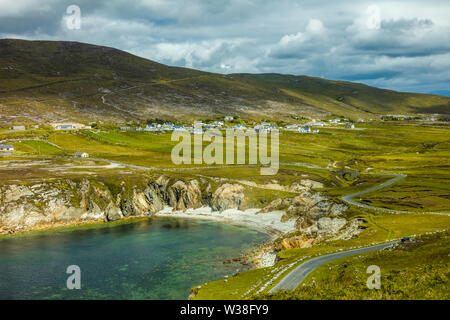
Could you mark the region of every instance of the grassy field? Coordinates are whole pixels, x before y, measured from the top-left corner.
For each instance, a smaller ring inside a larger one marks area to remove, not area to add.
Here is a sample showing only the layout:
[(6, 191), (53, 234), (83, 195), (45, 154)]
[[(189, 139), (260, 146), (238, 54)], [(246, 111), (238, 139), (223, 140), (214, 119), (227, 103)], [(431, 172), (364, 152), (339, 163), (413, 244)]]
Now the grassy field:
[[(450, 280), (450, 258), (448, 254), (449, 242), (448, 231), (434, 234), (427, 234), (400, 245), (395, 249), (390, 251), (385, 250), (372, 252), (365, 254), (337, 260), (321, 266), (310, 274), (300, 287), (292, 291), (283, 291), (272, 294), (262, 294), (256, 298), (261, 299), (361, 299), (431, 299), (448, 300), (450, 296), (448, 289), (448, 284)], [(366, 283), (368, 277), (367, 268), (372, 265), (379, 266), (381, 273), (381, 289), (368, 289)]]
[[(280, 136), (280, 169), (277, 175), (265, 177), (258, 175), (258, 167), (239, 166), (228, 168), (212, 165), (213, 169), (204, 169), (197, 171), (209, 176), (249, 180), (259, 183), (269, 183), (274, 180), (281, 184), (288, 184), (301, 176), (322, 182), (325, 187), (322, 191), (332, 197), (337, 197), (377, 185), (391, 177), (375, 173), (405, 173), (406, 178), (390, 186), (362, 196), (360, 201), (374, 206), (399, 210), (448, 212), (450, 208), (450, 143), (448, 127), (426, 127), (417, 123), (406, 124), (393, 124), (375, 123), (358, 125), (358, 130), (347, 130), (340, 128), (322, 128), (320, 134), (301, 134), (283, 131)], [(98, 131), (60, 132), (41, 130), (22, 132), (0, 132), (0, 139), (11, 142), (21, 155), (57, 157), (71, 155), (76, 151), (88, 152), (92, 158), (102, 158), (125, 163), (156, 168), (178, 168), (198, 166), (193, 164), (177, 166), (171, 162), (171, 151), (176, 142), (172, 142), (169, 133)], [(25, 139), (40, 137), (49, 142)], [(357, 172), (355, 176), (348, 175), (347, 172)], [(301, 164), (313, 165), (318, 167), (306, 167)]]
[[(367, 221), (364, 226), (367, 228), (356, 238), (349, 240), (344, 240), (324, 242), (309, 248), (293, 249), (281, 251), (277, 255), (281, 258), (274, 266), (270, 267), (252, 270), (243, 273), (239, 273), (231, 277), (211, 282), (201, 285), (200, 290), (193, 288), (198, 294), (192, 299), (243, 299), (266, 298), (281, 298), (285, 297), (281, 295), (268, 296), (267, 292), (291, 270), (304, 261), (319, 255), (336, 252), (340, 249), (346, 249), (378, 243), (410, 235), (444, 230), (448, 230), (450, 223), (450, 216), (413, 214), (383, 214), (366, 214), (361, 217)], [(309, 295), (310, 300), (315, 295)], [(340, 296), (329, 297), (335, 299)]]
[[(448, 230), (450, 223), (448, 216), (419, 213), (424, 211), (450, 212), (450, 146), (450, 127), (428, 127), (412, 122), (407, 125), (388, 123), (361, 124), (357, 130), (348, 130), (341, 128), (321, 128), (321, 134), (301, 134), (283, 131), (280, 136), (280, 169), (275, 176), (262, 176), (258, 165), (221, 166), (217, 165), (174, 165), (171, 160), (171, 151), (176, 142), (171, 142), (169, 133), (122, 132), (114, 130), (96, 131), (60, 132), (43, 130), (18, 133), (5, 131), (0, 132), (0, 140), (11, 142), (18, 151), (14, 154), (0, 157), (0, 161), (34, 160), (35, 166), (10, 169), (4, 166), (0, 171), (3, 182), (11, 181), (23, 183), (51, 177), (68, 177), (81, 178), (88, 169), (104, 183), (116, 184), (117, 169), (102, 168), (109, 162), (92, 160), (76, 160), (71, 157), (75, 151), (89, 152), (91, 158), (107, 159), (133, 165), (144, 166), (142, 174), (164, 173), (170, 176), (187, 178), (202, 177), (267, 184), (278, 184), (287, 186), (298, 180), (307, 179), (322, 182), (323, 188), (316, 190), (337, 201), (343, 196), (376, 186), (392, 178), (388, 173), (402, 173), (407, 177), (379, 190), (360, 196), (356, 200), (373, 206), (410, 212), (406, 214), (391, 214), (351, 206), (344, 216), (348, 218), (358, 217), (366, 221), (364, 230), (358, 237), (345, 241), (322, 242), (310, 248), (285, 250), (278, 253), (281, 259), (272, 267), (253, 270), (220, 280), (201, 285), (200, 291), (194, 287), (195, 299), (219, 299), (286, 298), (290, 299), (335, 298), (351, 299), (359, 296), (368, 299), (407, 298), (445, 298), (440, 281), (448, 281), (448, 262), (437, 257), (442, 253), (438, 246), (448, 249), (448, 241), (443, 237), (424, 241), (422, 246), (393, 252), (371, 253), (359, 258), (350, 258), (335, 266), (329, 275), (323, 267), (307, 279), (306, 286), (293, 292), (268, 295), (267, 291), (295, 266), (313, 256), (380, 242), (414, 234), (419, 235), (438, 230)], [(362, 282), (356, 285), (348, 272), (356, 272), (358, 281), (366, 278), (364, 266), (368, 262), (379, 263), (385, 272), (383, 280), (385, 291), (368, 291)], [(246, 185), (245, 189), (251, 207), (261, 207), (277, 198), (292, 197), (292, 193), (250, 187)], [(436, 289), (428, 295), (421, 296), (419, 291), (415, 291), (405, 279), (425, 284), (417, 287), (423, 289), (428, 285)], [(398, 280), (398, 267), (411, 258), (411, 266), (402, 271), (407, 278)], [(134, 177), (136, 168), (121, 168), (121, 175)], [(353, 293), (335, 282), (339, 278), (345, 279), (345, 286), (357, 286)], [(392, 254), (390, 262), (382, 262), (386, 254)], [(51, 170), (55, 165), (66, 170)], [(321, 295), (313, 294), (320, 288)], [(429, 262), (427, 267), (421, 260)], [(346, 270), (342, 264), (349, 266)]]

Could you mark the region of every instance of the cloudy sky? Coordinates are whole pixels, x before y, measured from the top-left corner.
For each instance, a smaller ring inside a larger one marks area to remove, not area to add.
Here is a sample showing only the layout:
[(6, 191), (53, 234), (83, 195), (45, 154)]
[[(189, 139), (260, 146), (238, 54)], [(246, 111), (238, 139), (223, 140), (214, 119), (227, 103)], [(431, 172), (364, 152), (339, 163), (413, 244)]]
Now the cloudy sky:
[[(393, 0), (389, 1), (341, 0), (126, 0), (93, 1), (89, 0), (0, 0), (0, 38), (13, 38), (80, 41), (113, 47), (166, 64), (193, 68), (220, 73), (248, 72), (255, 73), (265, 73), (269, 72), (316, 76), (326, 78), (361, 82), (379, 87), (405, 91), (426, 92), (450, 89), (450, 0)], [(79, 6), (81, 13), (81, 23), (78, 28), (75, 11), (67, 10), (70, 5)]]

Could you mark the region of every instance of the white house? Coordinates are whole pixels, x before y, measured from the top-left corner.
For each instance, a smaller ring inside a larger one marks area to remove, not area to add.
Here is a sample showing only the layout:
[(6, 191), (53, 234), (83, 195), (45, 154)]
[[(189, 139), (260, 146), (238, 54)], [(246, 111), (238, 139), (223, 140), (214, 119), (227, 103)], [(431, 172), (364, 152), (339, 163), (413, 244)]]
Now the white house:
[(285, 130), (297, 131), (299, 129), (300, 125), (296, 124), (292, 124), (290, 125), (286, 125)]
[(89, 154), (85, 152), (75, 152), (74, 155), (74, 157), (81, 158), (88, 158), (89, 156)]
[(340, 119), (336, 118), (337, 119), (329, 120), (330, 123), (336, 124), (339, 124), (340, 123)]
[(55, 130), (74, 130), (85, 129), (85, 125), (77, 123), (54, 123), (52, 124), (51, 124)]
[(233, 116), (225, 116), (224, 119), (224, 121), (230, 121), (234, 119)]
[(153, 132), (157, 132), (161, 131), (161, 125), (158, 125), (154, 123), (151, 125), (147, 125), (144, 129), (144, 131)]
[(345, 126), (345, 128), (350, 129), (355, 129), (355, 127), (354, 123), (347, 122)]
[(25, 126), (13, 126), (12, 130), (17, 131), (24, 131), (26, 130)]
[(203, 132), (202, 128), (199, 128), (198, 127), (194, 128), (192, 131), (191, 129), (191, 134), (203, 134)]
[(209, 126), (215, 128), (223, 126), (224, 122), (222, 121), (216, 121), (212, 122)]
[(14, 147), (12, 145), (0, 144), (0, 151), (14, 151)]
[(303, 133), (311, 133), (311, 128), (308, 126), (302, 126), (304, 127), (300, 127), (298, 130), (298, 132)]
[(232, 127), (239, 130), (245, 130), (246, 128), (246, 126), (242, 124), (237, 124)]
[(188, 130), (182, 126), (178, 125), (174, 126), (172, 128), (173, 131), (178, 131), (185, 132)]
[(171, 131), (174, 130), (174, 124), (172, 123), (165, 123), (161, 126), (161, 130), (167, 131)]

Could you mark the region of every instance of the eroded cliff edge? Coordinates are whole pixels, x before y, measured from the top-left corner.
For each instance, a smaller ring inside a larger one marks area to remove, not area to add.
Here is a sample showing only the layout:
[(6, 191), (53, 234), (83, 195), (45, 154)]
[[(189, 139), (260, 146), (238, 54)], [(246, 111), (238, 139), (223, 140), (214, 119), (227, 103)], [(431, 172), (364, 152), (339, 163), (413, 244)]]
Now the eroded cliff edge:
[[(103, 181), (89, 177), (80, 179), (63, 179), (37, 183), (13, 184), (0, 186), (0, 234), (16, 233), (44, 227), (52, 227), (90, 221), (114, 221), (129, 217), (142, 217), (151, 216), (168, 206), (177, 211), (207, 207), (219, 212), (230, 209), (245, 210), (251, 208), (261, 208), (258, 214), (262, 215), (277, 210), (284, 210), (281, 220), (294, 222), (295, 231), (284, 237), (283, 241), (279, 243), (280, 249), (286, 248), (310, 246), (320, 239), (327, 237), (350, 238), (358, 232), (358, 220), (348, 221), (341, 216), (346, 209), (345, 205), (336, 203), (314, 191), (321, 184), (310, 180), (300, 180), (288, 186), (274, 185), (258, 185), (247, 181), (230, 182), (200, 177), (183, 179), (161, 175), (141, 178), (138, 183), (117, 177), (114, 181)], [(269, 194), (273, 191), (284, 192), (281, 197), (279, 194), (268, 196), (260, 190)]]

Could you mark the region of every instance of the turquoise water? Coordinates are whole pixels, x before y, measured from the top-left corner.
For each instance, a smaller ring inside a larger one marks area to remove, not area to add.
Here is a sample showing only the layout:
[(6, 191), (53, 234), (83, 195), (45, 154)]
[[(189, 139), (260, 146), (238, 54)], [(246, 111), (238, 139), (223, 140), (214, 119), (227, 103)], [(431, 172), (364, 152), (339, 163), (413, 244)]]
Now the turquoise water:
[[(222, 261), (235, 257), (259, 243), (269, 240), (266, 235), (250, 230), (214, 222), (184, 219), (156, 218), (129, 224), (125, 224), (112, 227), (77, 231), (48, 235), (5, 240), (0, 242), (0, 299), (186, 299), (192, 286), (234, 274), (237, 270), (242, 271), (246, 268), (238, 263), (224, 265)], [(70, 275), (65, 273), (68, 265), (78, 265), (81, 270), (81, 289), (70, 290), (66, 288), (66, 280)]]

